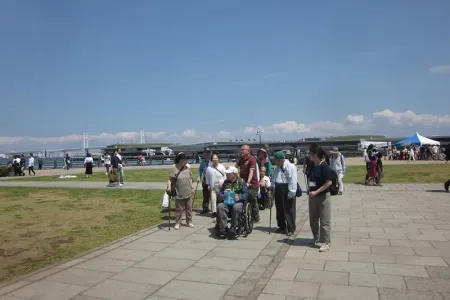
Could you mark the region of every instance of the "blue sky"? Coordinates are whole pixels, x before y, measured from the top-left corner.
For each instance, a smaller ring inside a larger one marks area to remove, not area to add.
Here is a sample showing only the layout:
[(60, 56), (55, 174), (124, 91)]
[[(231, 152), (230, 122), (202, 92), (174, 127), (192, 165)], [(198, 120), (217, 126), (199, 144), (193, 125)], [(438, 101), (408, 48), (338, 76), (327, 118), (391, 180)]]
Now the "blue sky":
[(57, 1), (5, 0), (0, 3), (0, 96), (3, 112), (17, 112), (3, 114), (0, 129), (0, 144), (17, 147), (22, 143), (79, 141), (79, 135), (87, 131), (101, 143), (103, 139), (136, 139), (136, 131), (145, 130), (149, 139), (197, 140), (226, 139), (254, 134), (255, 128), (259, 126), (271, 137), (301, 137), (311, 135), (331, 135), (367, 132), (400, 135), (419, 131), (424, 134), (440, 134), (448, 132), (450, 121), (448, 101), (450, 97), (450, 1), (442, 0), (352, 1), (348, 0), (320, 2), (302, 1), (231, 0), (155, 1)]

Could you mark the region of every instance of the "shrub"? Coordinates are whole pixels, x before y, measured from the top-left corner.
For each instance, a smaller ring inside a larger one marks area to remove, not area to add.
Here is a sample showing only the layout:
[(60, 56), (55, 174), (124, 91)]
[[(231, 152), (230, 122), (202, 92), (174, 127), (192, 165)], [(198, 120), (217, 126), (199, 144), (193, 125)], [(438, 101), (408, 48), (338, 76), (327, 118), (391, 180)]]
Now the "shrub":
[(4, 177), (9, 176), (9, 172), (13, 171), (12, 170), (12, 168), (7, 166), (0, 166), (0, 177)]

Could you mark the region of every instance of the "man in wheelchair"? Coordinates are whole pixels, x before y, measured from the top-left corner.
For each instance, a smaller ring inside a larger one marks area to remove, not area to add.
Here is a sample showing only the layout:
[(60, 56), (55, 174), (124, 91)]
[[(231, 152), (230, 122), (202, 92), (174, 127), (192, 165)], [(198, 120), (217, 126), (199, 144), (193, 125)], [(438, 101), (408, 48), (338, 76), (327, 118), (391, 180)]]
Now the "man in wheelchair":
[[(234, 167), (229, 167), (226, 171), (226, 178), (220, 190), (218, 198), (218, 202), (220, 202), (217, 206), (216, 231), (218, 238), (225, 238), (228, 227), (228, 214), (231, 213), (231, 220), (230, 229), (228, 232), (230, 238), (235, 238), (237, 235), (238, 220), (244, 209), (244, 204), (248, 198), (248, 191), (247, 186), (241, 178), (238, 178), (238, 170)], [(234, 193), (234, 199), (226, 198), (230, 193)]]

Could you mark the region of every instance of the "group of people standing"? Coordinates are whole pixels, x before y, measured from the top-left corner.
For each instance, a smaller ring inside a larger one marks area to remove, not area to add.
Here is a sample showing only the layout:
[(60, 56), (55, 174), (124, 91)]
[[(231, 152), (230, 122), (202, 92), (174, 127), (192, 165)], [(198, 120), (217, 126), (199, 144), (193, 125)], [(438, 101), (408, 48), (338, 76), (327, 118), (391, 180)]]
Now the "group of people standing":
[[(36, 174), (34, 170), (34, 165), (35, 161), (33, 153), (30, 153), (28, 159), (26, 159), (24, 155), (18, 156), (12, 161), (12, 168), (14, 172), (15, 176), (25, 176), (25, 169), (27, 166), (29, 175), (30, 177), (32, 172), (34, 177)], [(39, 164), (40, 170), (42, 167), (41, 158), (39, 158)]]
[[(243, 209), (243, 202), (248, 201), (251, 206), (251, 216), (254, 223), (258, 223), (260, 219), (258, 203), (258, 196), (261, 186), (269, 185), (273, 191), (275, 203), (277, 224), (277, 233), (291, 236), (296, 230), (296, 199), (299, 195), (298, 174), (297, 167), (286, 158), (286, 154), (282, 151), (277, 152), (270, 156), (268, 147), (261, 149), (256, 158), (251, 152), (250, 145), (243, 145), (240, 150), (240, 157), (235, 166), (225, 167), (220, 163), (218, 154), (213, 154), (210, 149), (206, 149), (205, 158), (201, 161), (197, 181), (198, 185), (202, 181), (203, 195), (202, 214), (211, 213), (211, 217), (216, 219), (216, 233), (218, 238), (235, 237), (238, 218)], [(305, 175), (309, 200), (310, 225), (313, 237), (311, 246), (319, 246), (319, 252), (330, 251), (331, 213), (330, 188), (333, 176), (329, 163), (325, 162), (327, 156), (321, 145), (313, 144), (310, 148), (308, 158), (311, 163), (305, 171)], [(180, 153), (176, 156), (174, 165), (169, 171), (169, 177), (167, 185), (167, 193), (176, 200), (176, 217), (175, 230), (181, 227), (182, 214), (185, 210), (187, 227), (195, 227), (192, 218), (192, 206), (195, 189), (192, 177), (192, 171), (188, 163), (187, 157), (184, 153)], [(337, 152), (332, 159), (339, 168), (338, 171), (344, 173), (346, 165)], [(230, 205), (224, 202), (226, 194), (231, 191), (234, 195), (234, 203)], [(228, 217), (229, 213), (231, 217), (230, 229), (228, 227)], [(271, 164), (272, 160), (275, 165), (274, 171)]]

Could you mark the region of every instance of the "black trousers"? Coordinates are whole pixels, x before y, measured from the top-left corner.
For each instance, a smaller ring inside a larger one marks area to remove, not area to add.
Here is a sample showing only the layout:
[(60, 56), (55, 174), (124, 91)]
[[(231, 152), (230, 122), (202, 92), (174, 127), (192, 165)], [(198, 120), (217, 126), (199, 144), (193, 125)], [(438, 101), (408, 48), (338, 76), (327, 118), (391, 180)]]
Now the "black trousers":
[(282, 230), (286, 230), (289, 232), (294, 232), (296, 229), (296, 197), (288, 198), (288, 184), (276, 184), (275, 193), (276, 218), (278, 227)]
[(31, 171), (35, 176), (34, 166), (30, 166), (29, 168), (28, 166), (28, 171), (29, 175), (31, 175)]
[(202, 206), (203, 212), (208, 212), (209, 210), (209, 201), (210, 195), (209, 191), (208, 186), (203, 179), (202, 184), (202, 193), (203, 199)]
[(450, 178), (449, 180), (445, 182), (445, 186), (446, 185), (450, 186)]

